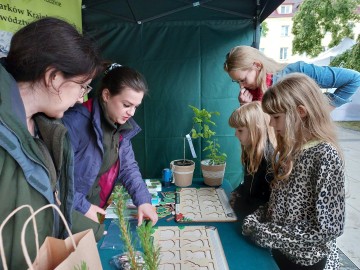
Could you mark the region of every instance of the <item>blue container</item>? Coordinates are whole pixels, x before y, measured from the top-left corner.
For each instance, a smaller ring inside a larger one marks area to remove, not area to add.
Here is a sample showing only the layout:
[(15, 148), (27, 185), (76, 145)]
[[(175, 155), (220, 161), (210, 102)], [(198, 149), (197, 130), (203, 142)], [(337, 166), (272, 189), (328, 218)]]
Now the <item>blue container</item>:
[(162, 177), (163, 183), (165, 187), (169, 187), (171, 183), (172, 177), (172, 171), (168, 168), (164, 168), (166, 169), (163, 169), (162, 173)]

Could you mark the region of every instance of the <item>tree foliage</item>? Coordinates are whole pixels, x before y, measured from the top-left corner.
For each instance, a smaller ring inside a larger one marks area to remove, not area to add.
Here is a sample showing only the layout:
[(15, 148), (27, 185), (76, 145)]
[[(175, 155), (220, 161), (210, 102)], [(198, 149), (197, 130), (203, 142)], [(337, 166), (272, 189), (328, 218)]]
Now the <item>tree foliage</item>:
[(360, 72), (360, 35), (357, 40), (357, 42), (352, 48), (337, 56), (330, 62), (330, 65), (333, 66), (342, 67), (351, 69), (356, 70)]
[(360, 0), (304, 0), (293, 18), (293, 24), (292, 33), (294, 34), (293, 45), (293, 53), (305, 53), (312, 57), (319, 55), (322, 51), (322, 46), (321, 42), (325, 36), (326, 33), (331, 33), (331, 40), (328, 47), (333, 47), (339, 44), (341, 40), (345, 37), (353, 38), (353, 33), (354, 23), (360, 21), (360, 16), (356, 13), (357, 8), (360, 4)]
[(266, 21), (263, 21), (261, 24), (261, 29), (260, 27), (261, 35), (262, 37), (266, 37), (269, 30), (268, 25)]

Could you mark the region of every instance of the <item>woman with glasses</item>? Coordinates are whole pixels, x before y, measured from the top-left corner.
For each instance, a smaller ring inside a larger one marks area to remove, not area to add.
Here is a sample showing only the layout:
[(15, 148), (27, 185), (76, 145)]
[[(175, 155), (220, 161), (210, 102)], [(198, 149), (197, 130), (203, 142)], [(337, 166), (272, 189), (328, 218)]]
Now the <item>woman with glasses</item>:
[(332, 109), (338, 107), (346, 103), (351, 102), (351, 96), (360, 88), (360, 73), (349, 69), (325, 66), (318, 66), (301, 61), (289, 64), (279, 63), (265, 55), (257, 49), (247, 46), (236, 46), (226, 56), (224, 65), (224, 69), (234, 82), (238, 83), (240, 87), (240, 92), (238, 98), (241, 105), (253, 101), (261, 101), (263, 94), (269, 87), (277, 82), (281, 78), (287, 74), (296, 72), (305, 74), (315, 80), (318, 85), (322, 88), (335, 88), (335, 93), (324, 93), (328, 96)]
[(145, 80), (141, 74), (133, 69), (116, 64), (112, 64), (106, 70), (96, 97), (82, 104), (78, 104), (65, 113), (63, 121), (68, 129), (75, 155), (75, 187), (74, 208), (93, 221), (98, 222), (98, 214), (105, 214), (104, 209), (113, 189), (116, 184), (121, 184), (126, 188), (138, 210), (138, 225), (142, 223), (144, 217), (150, 218), (154, 225), (158, 219), (155, 209), (151, 204), (151, 196), (143, 180), (132, 148), (131, 139), (140, 132), (140, 128), (133, 119), (136, 110), (148, 90)]
[[(67, 136), (66, 129), (57, 118), (61, 118), (67, 109), (82, 101), (88, 85), (91, 81), (102, 69), (101, 60), (97, 51), (89, 40), (83, 37), (70, 23), (54, 18), (43, 18), (27, 25), (13, 35), (7, 57), (1, 59), (0, 70), (0, 194), (1, 201), (0, 208), (0, 224), (15, 209), (23, 205), (30, 205), (35, 210), (49, 203), (58, 205), (71, 226), (73, 190), (73, 155), (70, 142)], [(2, 234), (5, 251), (1, 256), (0, 269), (4, 268), (5, 262), (9, 269), (27, 269), (21, 246), (20, 235), (24, 222), (28, 217), (30, 213), (27, 209), (19, 212), (7, 222), (3, 229)], [(51, 210), (45, 210), (37, 215), (37, 231), (40, 244), (44, 241), (47, 236), (64, 237), (64, 228), (57, 215)], [(26, 232), (26, 245), (32, 260), (36, 254), (36, 246), (34, 240), (34, 230), (30, 226)]]

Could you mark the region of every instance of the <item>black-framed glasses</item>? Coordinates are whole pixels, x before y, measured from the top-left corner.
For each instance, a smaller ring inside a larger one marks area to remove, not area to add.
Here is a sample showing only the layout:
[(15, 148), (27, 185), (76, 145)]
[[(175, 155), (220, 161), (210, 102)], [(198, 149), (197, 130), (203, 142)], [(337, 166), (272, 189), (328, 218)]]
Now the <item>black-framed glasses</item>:
[(89, 93), (91, 92), (92, 88), (90, 85), (81, 85), (82, 92), (81, 93), (81, 97), (83, 97)]
[(247, 70), (245, 74), (242, 75), (244, 75), (243, 79), (240, 79), (236, 80), (232, 79), (232, 82), (235, 83), (239, 84), (240, 85), (244, 84), (247, 80), (247, 77), (249, 73), (249, 70)]
[(236, 83), (240, 85), (244, 83), (244, 80), (232, 80), (233, 83)]

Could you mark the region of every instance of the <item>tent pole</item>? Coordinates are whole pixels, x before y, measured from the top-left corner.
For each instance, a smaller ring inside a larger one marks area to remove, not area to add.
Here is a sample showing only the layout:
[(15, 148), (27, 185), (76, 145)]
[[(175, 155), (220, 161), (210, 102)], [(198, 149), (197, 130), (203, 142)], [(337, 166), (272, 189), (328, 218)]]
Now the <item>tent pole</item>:
[(98, 6), (107, 2), (111, 2), (111, 0), (105, 0), (101, 1), (97, 1), (96, 3), (92, 3), (84, 5), (83, 3), (82, 8), (82, 9), (91, 8), (94, 6)]
[(260, 11), (261, 13), (260, 6), (260, 0), (257, 0), (256, 3), (256, 15), (253, 20), (254, 24), (254, 28), (253, 39), (252, 47), (259, 49), (260, 37)]
[(92, 7), (87, 10), (89, 11), (96, 11), (101, 12), (108, 15), (121, 20), (129, 22), (135, 23), (137, 22), (133, 20), (133, 19), (122, 16), (119, 15), (113, 12), (111, 12), (97, 8)]
[(188, 4), (180, 8), (175, 9), (158, 15), (141, 20), (142, 21), (137, 23), (143, 23), (147, 22), (164, 17), (168, 15), (174, 14), (174, 13), (185, 10), (191, 8), (201, 6), (203, 3), (210, 2), (213, 0), (202, 0), (204, 1), (193, 2), (195, 3)]
[(258, 16), (260, 19), (265, 9), (266, 8), (269, 1), (270, 0), (267, 0), (264, 5), (261, 11), (259, 10), (258, 12)]
[(126, 2), (128, 6), (133, 17), (134, 21), (138, 22), (138, 21), (133, 10), (133, 9), (128, 0)]
[(224, 13), (233, 15), (243, 18), (253, 18), (253, 16), (246, 14), (232, 11), (224, 9), (211, 7), (206, 5), (201, 5), (202, 7), (212, 10), (218, 11)]

